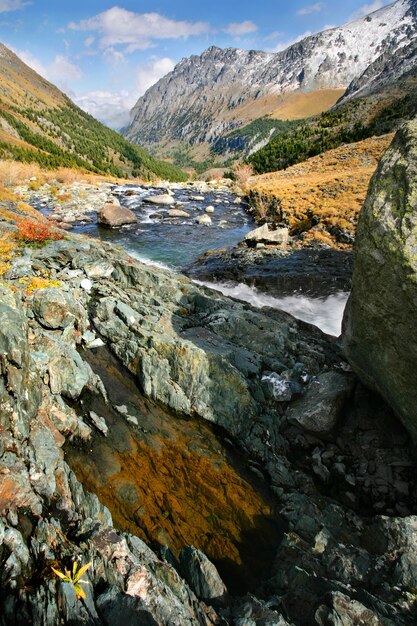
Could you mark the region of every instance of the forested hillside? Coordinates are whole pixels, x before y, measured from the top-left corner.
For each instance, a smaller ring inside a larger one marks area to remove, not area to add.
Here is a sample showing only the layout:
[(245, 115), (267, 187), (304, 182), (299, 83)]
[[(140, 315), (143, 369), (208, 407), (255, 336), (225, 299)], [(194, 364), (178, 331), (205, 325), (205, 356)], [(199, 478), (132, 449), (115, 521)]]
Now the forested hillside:
[(24, 162), (35, 162), (45, 168), (68, 167), (80, 168), (92, 172), (123, 177), (161, 178), (173, 180), (186, 180), (186, 175), (179, 168), (154, 158), (139, 146), (132, 144), (116, 132), (111, 130), (77, 107), (68, 97), (22, 62), (15, 54), (0, 44), (0, 157), (13, 159)]

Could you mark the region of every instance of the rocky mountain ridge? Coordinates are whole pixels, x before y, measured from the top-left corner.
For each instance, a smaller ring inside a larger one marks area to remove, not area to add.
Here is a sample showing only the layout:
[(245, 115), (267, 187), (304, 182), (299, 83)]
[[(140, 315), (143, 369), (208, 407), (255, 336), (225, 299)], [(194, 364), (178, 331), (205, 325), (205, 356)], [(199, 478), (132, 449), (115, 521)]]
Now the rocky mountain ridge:
[(350, 89), (351, 97), (366, 81), (366, 70), (375, 63), (372, 80), (376, 80), (376, 69), (387, 56), (392, 60), (398, 53), (404, 55), (415, 40), (417, 33), (417, 2), (413, 0), (399, 0), (392, 4), (344, 26), (324, 31), (306, 38), (283, 51), (276, 54), (230, 48), (223, 50), (214, 46), (209, 48), (200, 55), (184, 59), (168, 74), (142, 96), (133, 109), (131, 123), (124, 133), (131, 141), (139, 141), (160, 151), (164, 145), (186, 142), (193, 144), (204, 142), (212, 143), (222, 134), (260, 117), (271, 114), (284, 99), (294, 94), (331, 89), (346, 89), (354, 81), (360, 79), (358, 86)]

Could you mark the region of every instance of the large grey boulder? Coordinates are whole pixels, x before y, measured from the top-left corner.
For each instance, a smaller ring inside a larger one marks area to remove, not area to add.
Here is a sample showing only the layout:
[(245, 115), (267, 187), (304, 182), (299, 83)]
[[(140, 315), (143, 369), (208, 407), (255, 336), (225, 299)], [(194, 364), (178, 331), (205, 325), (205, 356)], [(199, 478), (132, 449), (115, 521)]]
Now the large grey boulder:
[(105, 226), (116, 227), (128, 224), (132, 224), (137, 222), (137, 218), (134, 212), (125, 207), (110, 203), (106, 203), (102, 209), (98, 213), (97, 218), (99, 223)]
[(352, 293), (346, 309), (343, 327), (343, 341), (346, 354), (354, 370), (366, 385), (378, 391), (390, 405), (412, 435), (417, 441), (417, 327), (415, 323), (417, 308), (417, 119), (401, 127), (382, 160), (371, 182), (367, 198), (359, 220), (356, 242)]

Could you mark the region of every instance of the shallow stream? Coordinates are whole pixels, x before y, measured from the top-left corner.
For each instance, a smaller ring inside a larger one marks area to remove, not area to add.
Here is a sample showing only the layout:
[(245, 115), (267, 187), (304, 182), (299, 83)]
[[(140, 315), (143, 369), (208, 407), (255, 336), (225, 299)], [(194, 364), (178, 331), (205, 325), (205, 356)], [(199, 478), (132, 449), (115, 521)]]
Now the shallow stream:
[[(178, 208), (188, 213), (190, 217), (170, 218), (166, 215), (169, 207), (145, 203), (145, 196), (162, 194), (162, 189), (152, 189), (131, 185), (115, 187), (112, 193), (119, 198), (121, 204), (135, 212), (139, 223), (116, 229), (105, 228), (98, 225), (94, 214), (92, 223), (76, 224), (74, 231), (87, 234), (118, 245), (129, 251), (135, 257), (145, 262), (162, 265), (168, 268), (179, 271), (191, 264), (208, 251), (232, 247), (244, 239), (245, 235), (256, 226), (246, 210), (246, 206), (231, 192), (223, 190), (201, 193), (194, 188), (173, 190), (173, 202), (178, 203)], [(336, 336), (340, 334), (343, 312), (348, 296), (347, 292), (340, 292), (320, 298), (297, 292), (292, 296), (272, 297), (242, 283), (210, 283), (205, 284), (225, 294), (245, 301), (257, 307), (266, 306), (283, 309), (298, 318), (318, 326), (325, 332)], [(199, 225), (194, 221), (203, 214), (210, 205), (214, 210), (210, 215), (213, 223), (209, 226)]]

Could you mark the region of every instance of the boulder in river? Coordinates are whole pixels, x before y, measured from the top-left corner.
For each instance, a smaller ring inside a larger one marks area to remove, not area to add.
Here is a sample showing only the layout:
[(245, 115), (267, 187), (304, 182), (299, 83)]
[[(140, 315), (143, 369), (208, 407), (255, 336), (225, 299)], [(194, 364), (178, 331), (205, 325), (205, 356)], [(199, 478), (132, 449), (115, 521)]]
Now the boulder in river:
[(196, 221), (198, 224), (208, 226), (212, 224), (212, 220), (210, 216), (208, 215), (202, 215), (197, 218)]
[(137, 218), (134, 212), (127, 208), (117, 205), (114, 203), (106, 203), (98, 213), (97, 218), (99, 223), (105, 226), (115, 227), (129, 224), (137, 223)]
[(188, 218), (190, 217), (189, 213), (180, 209), (170, 209), (168, 212), (168, 217), (173, 218), (182, 218), (180, 217)]
[(158, 194), (160, 195), (155, 195), (144, 198), (144, 202), (152, 204), (169, 206), (174, 205), (175, 201), (172, 195), (168, 194)]
[(344, 347), (352, 367), (364, 383), (380, 393), (390, 405), (412, 435), (417, 441), (417, 329), (415, 323), (417, 300), (417, 121), (413, 120), (401, 128), (382, 160), (371, 182), (366, 202), (359, 219), (356, 243), (352, 293), (345, 312), (344, 323)]

